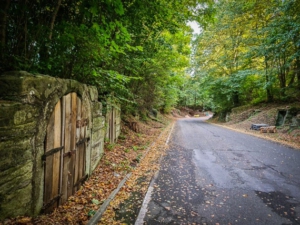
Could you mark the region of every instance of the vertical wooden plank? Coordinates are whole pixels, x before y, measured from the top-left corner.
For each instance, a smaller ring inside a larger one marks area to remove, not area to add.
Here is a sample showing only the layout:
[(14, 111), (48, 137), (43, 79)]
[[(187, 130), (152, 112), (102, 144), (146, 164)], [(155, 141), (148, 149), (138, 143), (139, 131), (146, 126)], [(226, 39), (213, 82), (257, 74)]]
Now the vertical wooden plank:
[(53, 149), (54, 145), (54, 136), (53, 131), (54, 127), (55, 113), (53, 112), (50, 118), (47, 128), (46, 147), (45, 145), (46, 148), (45, 151), (46, 152), (50, 150)]
[[(82, 176), (83, 178), (86, 174), (86, 153), (87, 143), (87, 139), (86, 140), (83, 145), (82, 156)], [(86, 110), (85, 111), (85, 116), (84, 114), (85, 124), (84, 122), (85, 126), (83, 128), (83, 132), (84, 138), (87, 138), (87, 133), (88, 126), (90, 118), (89, 119), (88, 114)]]
[(86, 138), (85, 137), (86, 131), (85, 133), (86, 125), (86, 118), (87, 120), (86, 113), (87, 115), (84, 103), (84, 100), (81, 105), (81, 120), (83, 121), (80, 131), (80, 139)]
[[(77, 110), (76, 108), (77, 119), (76, 136), (75, 141), (76, 139), (76, 143), (80, 140), (80, 136), (81, 122), (81, 100), (78, 96), (77, 99)], [(74, 180), (74, 184), (76, 184), (78, 182), (79, 178), (79, 150), (78, 146), (75, 146), (76, 149), (75, 154), (75, 163)], [(77, 191), (78, 187), (76, 185), (74, 188), (74, 192)]]
[[(67, 153), (71, 151), (70, 145), (71, 143), (71, 94), (69, 94), (63, 97), (63, 101), (65, 101), (64, 106), (65, 104), (65, 109), (64, 111), (65, 115), (64, 143), (65, 148), (64, 149), (64, 153)], [(63, 161), (63, 170), (62, 189), (62, 202), (60, 203), (64, 203), (67, 200), (68, 196), (68, 186), (70, 185), (69, 180), (69, 171), (70, 157), (68, 156), (64, 156)]]
[[(64, 143), (65, 137), (64, 138), (65, 127), (65, 100), (63, 96), (60, 101), (61, 103), (61, 142), (64, 147)], [(61, 151), (60, 158), (60, 168), (59, 175), (60, 173), (59, 188), (59, 193), (62, 197), (63, 189), (63, 180), (64, 156), (63, 157), (65, 148)], [(59, 205), (62, 204), (62, 198), (60, 198), (59, 201)]]
[[(50, 156), (46, 158), (45, 166), (44, 183), (44, 205), (45, 205), (51, 201), (52, 197), (52, 180), (53, 172), (52, 174), (53, 166), (53, 158), (54, 157)], [(54, 136), (53, 132), (54, 126), (54, 120), (55, 116), (54, 112), (53, 112), (50, 118), (50, 120), (47, 127), (47, 132), (45, 146), (45, 153), (50, 150), (53, 149), (54, 145)], [(46, 213), (48, 211), (47, 209)]]
[(111, 144), (112, 142), (112, 119), (111, 110), (109, 113), (109, 137), (108, 137), (110, 141)]
[[(84, 143), (83, 143), (82, 158), (82, 177), (86, 176), (85, 175), (86, 161), (86, 154), (87, 142), (86, 142)], [(87, 125), (85, 128), (87, 129)]]
[[(53, 167), (52, 174), (53, 172), (52, 181), (52, 196), (53, 198), (59, 195), (59, 189), (60, 169), (60, 158), (61, 152), (59, 151), (53, 155)], [(61, 142), (61, 102), (59, 101), (56, 105), (54, 111), (55, 116), (54, 119), (54, 126), (53, 130), (54, 134), (54, 146), (52, 147), (56, 148), (61, 147), (62, 143)], [(58, 205), (58, 201), (52, 206), (57, 207)]]
[(73, 190), (74, 183), (75, 167), (75, 154), (76, 138), (76, 132), (77, 106), (77, 95), (74, 91), (74, 93), (71, 93), (71, 126), (70, 145), (70, 151), (72, 151), (72, 153), (70, 157), (69, 168), (69, 174), (68, 197), (72, 195), (74, 193)]
[[(84, 165), (85, 160), (84, 149), (84, 144), (81, 144), (78, 146), (79, 150), (79, 179), (83, 177), (84, 175), (85, 170)], [(85, 131), (86, 127), (86, 123), (84, 122), (86, 119), (86, 111), (84, 107), (84, 104), (82, 104), (81, 107), (81, 119), (83, 122), (80, 131), (80, 139), (84, 139), (85, 137), (86, 132)]]
[(114, 108), (112, 105), (111, 108), (110, 114), (109, 133), (110, 133), (109, 138), (111, 143), (114, 143), (114, 118), (113, 114)]
[(116, 142), (116, 109), (117, 108), (113, 107), (113, 142)]
[(83, 174), (83, 157), (84, 159), (83, 154), (84, 146), (85, 145), (82, 144), (78, 145), (78, 159), (79, 157), (78, 162), (78, 179), (80, 180), (82, 178)]

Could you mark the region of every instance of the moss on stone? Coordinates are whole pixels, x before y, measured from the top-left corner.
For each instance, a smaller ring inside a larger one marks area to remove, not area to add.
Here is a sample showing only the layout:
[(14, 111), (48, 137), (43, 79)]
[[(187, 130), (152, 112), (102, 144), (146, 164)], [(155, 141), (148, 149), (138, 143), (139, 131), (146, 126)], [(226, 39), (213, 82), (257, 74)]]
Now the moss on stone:
[[(32, 185), (29, 183), (25, 188), (17, 190), (12, 194), (10, 195), (0, 193), (0, 203), (1, 201), (0, 208), (0, 221), (6, 218), (11, 217), (15, 217), (21, 215), (30, 215), (31, 205), (31, 197)], [(21, 202), (22, 203), (22, 207), (20, 207)]]
[(17, 166), (15, 165), (20, 165), (29, 160), (32, 160), (32, 156), (30, 139), (21, 140), (23, 139), (19, 140), (9, 140), (0, 142), (0, 159), (1, 157), (0, 166), (0, 174), (7, 170), (11, 168), (15, 168)]
[(32, 162), (28, 161), (26, 164), (15, 166), (17, 167), (5, 171), (7, 175), (3, 176), (5, 174), (0, 174), (0, 178), (1, 182), (0, 187), (0, 220), (9, 217), (14, 217), (18, 215), (22, 215), (30, 213), (31, 196), (32, 188), (31, 182), (32, 178)]
[(5, 101), (1, 101), (0, 104), (0, 128), (5, 129), (7, 128), (5, 127), (10, 127), (10, 128), (16, 125), (26, 124), (31, 123), (35, 121), (39, 114), (38, 109), (29, 105), (20, 103), (20, 102)]

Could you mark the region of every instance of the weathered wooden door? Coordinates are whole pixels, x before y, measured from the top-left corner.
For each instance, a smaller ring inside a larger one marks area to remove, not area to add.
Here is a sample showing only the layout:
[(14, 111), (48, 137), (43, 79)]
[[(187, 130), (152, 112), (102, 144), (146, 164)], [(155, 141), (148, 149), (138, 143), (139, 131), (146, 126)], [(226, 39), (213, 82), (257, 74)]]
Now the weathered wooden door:
[(44, 184), (44, 199), (43, 212), (50, 212), (59, 205), (65, 202), (67, 198), (75, 193), (87, 177), (85, 171), (86, 149), (90, 139), (86, 137), (87, 132), (88, 119), (86, 111), (82, 104), (81, 100), (76, 93), (70, 93), (62, 98), (56, 105), (53, 112), (47, 127), (47, 132), (45, 140), (45, 153), (42, 158), (44, 162), (45, 177)]

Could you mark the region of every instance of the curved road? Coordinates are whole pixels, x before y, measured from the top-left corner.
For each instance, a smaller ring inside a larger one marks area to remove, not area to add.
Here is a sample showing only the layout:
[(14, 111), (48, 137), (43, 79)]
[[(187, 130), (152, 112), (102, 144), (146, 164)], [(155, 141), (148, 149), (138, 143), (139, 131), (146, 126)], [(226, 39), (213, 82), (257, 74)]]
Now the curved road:
[(207, 123), (200, 118), (178, 120), (173, 131), (168, 152), (161, 164), (161, 169), (150, 186), (138, 218), (135, 224), (147, 224), (151, 225), (160, 224), (184, 224), (223, 225), (235, 224), (246, 225), (250, 224), (279, 225), (295, 225), (300, 224), (300, 151), (258, 138)]

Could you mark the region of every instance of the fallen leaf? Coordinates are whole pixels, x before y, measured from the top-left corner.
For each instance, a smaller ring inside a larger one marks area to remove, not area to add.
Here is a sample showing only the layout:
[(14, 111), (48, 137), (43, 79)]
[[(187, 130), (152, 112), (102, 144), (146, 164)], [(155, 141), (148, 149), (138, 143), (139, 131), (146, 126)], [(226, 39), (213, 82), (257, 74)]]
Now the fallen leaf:
[(17, 223), (22, 224), (26, 224), (30, 222), (31, 222), (31, 218), (27, 217), (24, 217), (19, 219), (18, 218)]
[(96, 199), (92, 199), (92, 203), (98, 205), (100, 204), (100, 201)]

